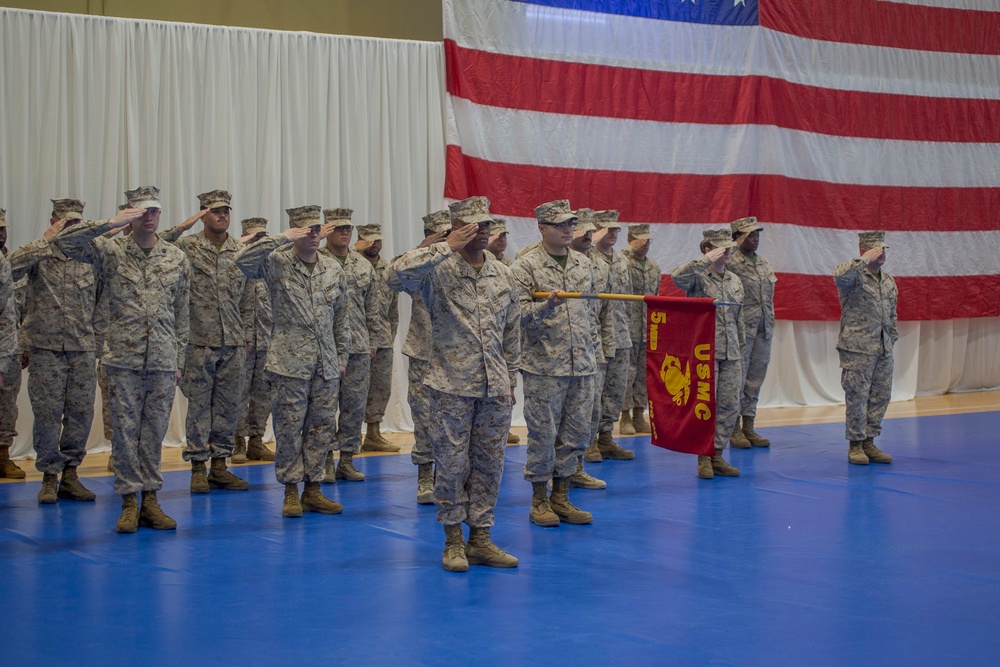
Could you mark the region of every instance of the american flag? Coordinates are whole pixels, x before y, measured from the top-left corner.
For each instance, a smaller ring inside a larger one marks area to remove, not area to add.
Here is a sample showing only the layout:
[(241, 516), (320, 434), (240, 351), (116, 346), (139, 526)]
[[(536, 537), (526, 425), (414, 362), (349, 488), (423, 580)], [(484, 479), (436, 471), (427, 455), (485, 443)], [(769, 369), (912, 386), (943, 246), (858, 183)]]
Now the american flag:
[(652, 253), (665, 271), (696, 256), (702, 230), (755, 214), (764, 228), (760, 249), (777, 270), (776, 309), (780, 319), (837, 320), (840, 310), (831, 275), (834, 266), (857, 254), (857, 231), (884, 228), (890, 248), (886, 268), (898, 279), (900, 319), (918, 320), (1000, 316), (1000, 0), (445, 0), (445, 45), (448, 95), (446, 197), (489, 196), (494, 214), (507, 216), (513, 247), (538, 239), (531, 212), (538, 203), (567, 197), (574, 207), (617, 208), (626, 223), (655, 222)]

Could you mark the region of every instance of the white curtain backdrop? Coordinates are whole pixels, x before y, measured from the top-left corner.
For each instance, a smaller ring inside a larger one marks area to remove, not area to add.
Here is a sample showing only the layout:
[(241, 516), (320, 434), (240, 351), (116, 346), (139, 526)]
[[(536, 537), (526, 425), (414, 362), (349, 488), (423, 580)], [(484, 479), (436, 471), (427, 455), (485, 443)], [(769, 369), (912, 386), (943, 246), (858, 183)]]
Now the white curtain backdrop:
[[(86, 218), (110, 218), (128, 188), (151, 183), (162, 187), (164, 229), (197, 211), (197, 194), (217, 187), (233, 192), (233, 219), (267, 216), (273, 233), (285, 226), (284, 208), (306, 204), (353, 207), (357, 223), (382, 222), (386, 235), (383, 254), (387, 259), (420, 242), (422, 214), (441, 208), (444, 177), (443, 49), (441, 44), (116, 19), (0, 8), (0, 208), (7, 208), (10, 249), (39, 238), (48, 224), (51, 197), (75, 197), (87, 200)], [(896, 352), (895, 401), (919, 395), (1000, 387), (1000, 321), (993, 319), (902, 323)], [(763, 406), (832, 404), (843, 401), (834, 346), (838, 325), (830, 322), (782, 322), (777, 326), (771, 368), (761, 396)], [(406, 403), (405, 359), (398, 350), (408, 322), (409, 302), (402, 296), (392, 397), (383, 429), (406, 430), (412, 428)], [(665, 271), (690, 258), (689, 245), (670, 238), (667, 229), (656, 229), (653, 252)], [(30, 454), (31, 414), (26, 389), (22, 389), (14, 456)], [(178, 393), (166, 444), (179, 444), (183, 437), (184, 398)], [(537, 232), (527, 224), (511, 232), (511, 252), (535, 239)], [(98, 409), (90, 449), (104, 448)], [(518, 405), (514, 423), (524, 424)]]

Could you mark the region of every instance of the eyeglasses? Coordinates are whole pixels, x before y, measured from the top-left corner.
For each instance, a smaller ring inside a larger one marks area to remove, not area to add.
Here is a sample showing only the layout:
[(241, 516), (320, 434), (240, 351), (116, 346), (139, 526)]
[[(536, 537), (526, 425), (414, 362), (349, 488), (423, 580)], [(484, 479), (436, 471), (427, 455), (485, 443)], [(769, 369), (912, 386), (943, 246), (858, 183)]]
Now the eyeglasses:
[(576, 221), (567, 221), (562, 223), (542, 222), (540, 224), (558, 229), (563, 231), (575, 228), (576, 224)]

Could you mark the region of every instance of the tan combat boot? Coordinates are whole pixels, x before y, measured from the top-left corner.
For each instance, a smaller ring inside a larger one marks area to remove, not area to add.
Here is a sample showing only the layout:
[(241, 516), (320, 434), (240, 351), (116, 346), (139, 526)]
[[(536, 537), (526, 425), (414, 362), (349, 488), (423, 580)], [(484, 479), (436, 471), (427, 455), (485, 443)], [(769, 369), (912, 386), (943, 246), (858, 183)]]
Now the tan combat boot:
[(702, 479), (714, 479), (714, 471), (712, 467), (712, 457), (698, 455), (697, 472), (697, 476)]
[(210, 492), (210, 487), (207, 480), (206, 467), (206, 461), (191, 461), (192, 473), (190, 484), (190, 493), (199, 494), (206, 494)]
[(602, 462), (603, 458), (599, 448), (597, 439), (596, 438), (590, 442), (583, 455), (584, 461), (593, 463), (598, 462)]
[(469, 568), (469, 564), (466, 555), (465, 544), (461, 524), (444, 526), (446, 541), (443, 552), (442, 565), (446, 571), (455, 572), (466, 572)]
[(25, 471), (20, 468), (10, 459), (10, 445), (0, 445), (0, 478), (15, 479), (24, 479), (26, 475)]
[(356, 469), (353, 463), (353, 458), (354, 454), (351, 452), (342, 452), (335, 471), (335, 478), (353, 482), (364, 481), (366, 476)]
[(619, 424), (619, 433), (622, 435), (635, 435), (636, 433), (635, 429), (632, 423), (632, 418), (629, 410), (622, 410), (621, 417)]
[(234, 464), (243, 464), (247, 462), (247, 444), (245, 436), (236, 435), (234, 438), (234, 447), (231, 458), (231, 462)]
[(322, 484), (336, 484), (335, 463), (333, 451), (331, 450), (327, 455), (325, 463), (325, 467), (324, 476), (322, 480)]
[(361, 449), (364, 452), (396, 452), (400, 451), (400, 447), (392, 443), (383, 437), (380, 432), (380, 422), (371, 422), (367, 424), (366, 434)]
[(717, 455), (710, 458), (713, 471), (716, 475), (727, 477), (736, 477), (740, 475), (740, 470), (726, 462), (721, 455)]
[(79, 480), (76, 467), (66, 466), (63, 471), (62, 477), (58, 487), (57, 496), (61, 499), (67, 499), (79, 501), (94, 501), (96, 498), (96, 494), (86, 488)]
[(339, 503), (330, 500), (321, 494), (319, 482), (305, 482), (303, 493), (300, 500), (303, 511), (325, 514), (340, 514), (343, 510), (343, 506)]
[(432, 463), (418, 464), (418, 474), (417, 503), (421, 505), (434, 505), (434, 476)]
[(849, 441), (849, 448), (848, 457), (849, 463), (857, 465), (869, 465), (869, 459), (862, 447), (864, 441)]
[(577, 471), (569, 478), (571, 487), (594, 490), (601, 490), (606, 488), (606, 482), (590, 475), (583, 469), (582, 461), (578, 461)]
[(763, 437), (754, 430), (754, 425), (755, 417), (742, 416), (742, 431), (744, 435), (753, 447), (769, 447), (771, 443), (769, 439)]
[(136, 493), (122, 494), (122, 512), (116, 524), (116, 532), (121, 533), (136, 533), (138, 526), (138, 518), (139, 510)]
[(39, 504), (52, 504), (56, 503), (58, 498), (57, 489), (59, 478), (57, 474), (51, 473), (44, 473), (41, 488), (38, 493), (37, 497)]
[(633, 460), (635, 457), (634, 451), (625, 449), (618, 445), (613, 438), (611, 432), (604, 432), (599, 434), (597, 442), (598, 448), (602, 459), (613, 460)]
[(297, 484), (293, 483), (286, 483), (284, 499), (282, 509), (282, 516), (289, 518), (297, 518), (303, 516), (303, 510), (300, 502)]
[(158, 502), (156, 491), (143, 491), (141, 507), (138, 518), (138, 525), (152, 528), (156, 530), (175, 530), (177, 526), (176, 521), (164, 513)]
[(551, 508), (549, 501), (546, 482), (532, 482), (532, 486), (533, 492), (529, 517), (530, 521), (537, 525), (545, 527), (554, 527), (560, 525), (560, 518)]
[(632, 412), (632, 424), (636, 434), (647, 434), (651, 433), (650, 425), (644, 416), (644, 408), (634, 408)]
[(592, 523), (593, 519), (592, 514), (575, 507), (568, 499), (569, 478), (553, 478), (553, 489), (549, 499), (549, 503), (552, 510), (559, 518), (561, 522), (580, 525)]
[(520, 440), (519, 436), (509, 431), (507, 439), (507, 444), (519, 444)]
[(497, 568), (513, 568), (518, 566), (519, 562), (517, 558), (499, 548), (491, 539), (489, 527), (479, 528), (471, 527), (469, 539), (465, 547), (465, 553), (468, 563), (474, 565), (484, 565)]
[(742, 449), (748, 449), (751, 447), (751, 443), (744, 434), (744, 432), (741, 427), (740, 419), (738, 418), (734, 426), (730, 439), (730, 443), (732, 447)]
[(275, 461), (275, 453), (266, 447), (263, 443), (262, 436), (258, 435), (251, 435), (248, 442), (247, 449), (247, 459), (253, 461), (264, 461), (266, 462)]
[(874, 443), (872, 438), (866, 438), (862, 443), (862, 450), (871, 462), (887, 464), (892, 462), (892, 456), (878, 448)]
[(249, 489), (249, 483), (229, 472), (226, 465), (225, 458), (212, 458), (210, 471), (207, 477), (207, 481), (210, 487), (226, 490), (232, 490), (237, 491)]

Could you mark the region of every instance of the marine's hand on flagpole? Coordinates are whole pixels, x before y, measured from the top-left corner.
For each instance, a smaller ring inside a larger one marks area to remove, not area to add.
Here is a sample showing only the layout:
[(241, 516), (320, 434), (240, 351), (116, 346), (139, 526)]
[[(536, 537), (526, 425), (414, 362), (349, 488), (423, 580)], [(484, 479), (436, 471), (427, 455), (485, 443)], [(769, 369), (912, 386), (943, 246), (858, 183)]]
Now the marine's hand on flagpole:
[(553, 309), (558, 306), (565, 302), (565, 299), (558, 296), (559, 292), (558, 290), (553, 290), (549, 295), (546, 301), (547, 308)]

